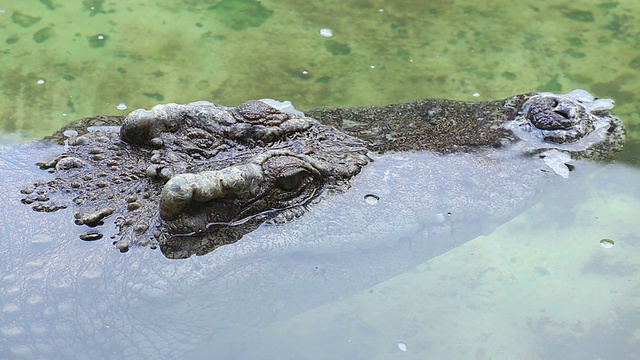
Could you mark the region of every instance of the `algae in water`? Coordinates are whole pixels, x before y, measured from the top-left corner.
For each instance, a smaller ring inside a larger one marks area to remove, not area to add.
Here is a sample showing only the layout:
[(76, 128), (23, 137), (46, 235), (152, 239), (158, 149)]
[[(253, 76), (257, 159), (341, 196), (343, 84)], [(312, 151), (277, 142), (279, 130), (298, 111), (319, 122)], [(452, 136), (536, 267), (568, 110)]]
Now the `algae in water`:
[(37, 43), (42, 43), (46, 41), (54, 35), (54, 31), (51, 27), (47, 27), (37, 31), (33, 36), (33, 40)]
[(31, 26), (41, 20), (41, 17), (36, 17), (21, 13), (21, 12), (16, 11), (12, 13), (11, 18), (12, 22), (22, 27), (26, 28)]
[(214, 11), (221, 23), (230, 28), (237, 31), (244, 30), (250, 27), (259, 27), (268, 19), (273, 15), (273, 11), (267, 8), (257, 1), (251, 0), (225, 0), (217, 4), (208, 8), (208, 10)]

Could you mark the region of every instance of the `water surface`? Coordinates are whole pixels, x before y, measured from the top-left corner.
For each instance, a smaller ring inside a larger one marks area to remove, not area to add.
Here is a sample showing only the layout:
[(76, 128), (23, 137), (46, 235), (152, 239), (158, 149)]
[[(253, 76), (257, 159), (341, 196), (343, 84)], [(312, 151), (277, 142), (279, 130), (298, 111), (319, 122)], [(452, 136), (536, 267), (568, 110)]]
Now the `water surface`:
[[(0, 132), (3, 145), (45, 136), (72, 119), (99, 114), (123, 114), (132, 109), (164, 102), (185, 102), (203, 99), (231, 106), (248, 99), (267, 97), (292, 100), (298, 108), (393, 103), (431, 96), (465, 100), (491, 100), (531, 91), (565, 92), (579, 87), (616, 100), (615, 111), (630, 129), (628, 145), (615, 165), (577, 178), (572, 188), (545, 200), (492, 233), (469, 242), (383, 282), (323, 302), (294, 314), (234, 324), (226, 333), (215, 322), (193, 330), (198, 348), (185, 347), (184, 358), (206, 358), (387, 359), (392, 357), (466, 359), (632, 358), (640, 354), (638, 277), (640, 240), (637, 229), (638, 189), (638, 106), (640, 54), (639, 4), (634, 1), (473, 2), (457, 1), (311, 1), (189, 0), (176, 3), (87, 0), (70, 3), (43, 0), (0, 5)], [(129, 358), (158, 357), (152, 351), (127, 352)], [(600, 245), (602, 238), (615, 241), (609, 250)], [(288, 305), (281, 303), (267, 313), (277, 313)], [(12, 308), (4, 307), (2, 318), (8, 319)], [(273, 290), (272, 300), (288, 297)], [(321, 36), (321, 29), (331, 29), (331, 37)], [(224, 349), (215, 339), (217, 335), (226, 340)], [(4, 328), (2, 336), (9, 338), (13, 330)], [(163, 322), (151, 316), (140, 322)], [(207, 308), (207, 302), (201, 299), (196, 307)], [(397, 233), (406, 234), (408, 228), (397, 228)]]

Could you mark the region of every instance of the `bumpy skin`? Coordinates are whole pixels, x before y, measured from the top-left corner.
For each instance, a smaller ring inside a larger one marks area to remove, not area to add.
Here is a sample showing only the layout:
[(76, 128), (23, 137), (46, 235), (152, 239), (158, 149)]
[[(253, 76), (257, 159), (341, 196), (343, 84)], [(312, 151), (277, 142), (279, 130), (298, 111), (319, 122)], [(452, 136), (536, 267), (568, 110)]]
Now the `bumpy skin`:
[(620, 150), (624, 142), (625, 134), (623, 123), (610, 112), (614, 102), (607, 99), (596, 99), (584, 90), (575, 90), (566, 94), (536, 93), (517, 95), (502, 101), (480, 102), (465, 102), (443, 99), (424, 99), (407, 103), (351, 109), (347, 108), (321, 108), (305, 111), (306, 115), (338, 128), (342, 131), (367, 141), (369, 148), (381, 152), (394, 151), (427, 150), (443, 153), (476, 151), (480, 148), (492, 147), (497, 148), (517, 143), (534, 151), (546, 149), (557, 149), (571, 153), (572, 158), (607, 159)]
[[(403, 104), (355, 109), (314, 109), (306, 112), (307, 117), (290, 115), (259, 101), (249, 101), (233, 108), (204, 103), (159, 105), (150, 110), (136, 110), (126, 117), (118, 133), (113, 126), (86, 132), (86, 125), (99, 123), (116, 124), (122, 119), (105, 117), (88, 119), (74, 125), (81, 132), (65, 130), (54, 135), (54, 139), (67, 145), (66, 152), (50, 161), (40, 163), (41, 168), (54, 170), (57, 175), (55, 180), (24, 188), (24, 201), (38, 211), (57, 211), (74, 203), (76, 224), (89, 226), (81, 239), (96, 240), (104, 236), (99, 226), (112, 221), (118, 232), (110, 236), (122, 251), (127, 251), (131, 243), (161, 245), (168, 257), (182, 257), (209, 252), (218, 246), (234, 242), (263, 222), (278, 216), (280, 220), (294, 217), (301, 208), (328, 187), (334, 187), (348, 180), (369, 162), (367, 150), (388, 151), (428, 150), (442, 153), (475, 151), (485, 147), (499, 148), (521, 143), (534, 150), (553, 148), (570, 151), (574, 157), (607, 158), (622, 146), (624, 132), (620, 122), (609, 114), (610, 103), (588, 107), (595, 99), (570, 93), (567, 97), (551, 94), (520, 95), (501, 101), (475, 103), (436, 99), (426, 99)], [(194, 250), (193, 243), (206, 244)], [(321, 124), (313, 118), (340, 129)]]
[[(255, 101), (236, 108), (205, 105), (160, 107), (152, 117), (141, 111), (129, 116), (122, 127), (100, 127), (87, 130), (86, 125), (118, 125), (123, 118), (105, 117), (86, 119), (55, 134), (52, 139), (0, 151), (1, 207), (0, 232), (0, 358), (130, 359), (197, 358), (187, 351), (207, 343), (201, 358), (241, 358), (252, 339), (251, 329), (372, 286), (493, 229), (537, 201), (539, 195), (558, 187), (566, 181), (545, 163), (553, 150), (588, 159), (608, 158), (623, 144), (624, 128), (605, 103), (579, 95), (528, 94), (497, 102), (471, 103), (435, 100), (354, 110), (320, 109), (307, 112), (307, 117), (284, 115)], [(77, 240), (96, 240), (101, 236), (114, 240), (124, 249), (134, 242), (160, 243), (169, 259), (138, 245), (123, 255), (104, 243)], [(591, 130), (584, 136), (574, 136), (575, 126), (560, 127), (584, 121)], [(304, 216), (280, 226), (259, 226), (263, 221), (280, 222), (299, 214), (304, 207)], [(560, 144), (549, 141), (547, 131), (565, 134)], [(585, 114), (568, 122), (554, 120), (555, 115)], [(348, 180), (352, 187), (344, 192), (342, 183), (358, 171), (362, 173)], [(427, 149), (381, 155), (375, 152)], [(368, 205), (363, 199), (378, 198), (378, 205)], [(207, 256), (188, 256), (207, 252), (225, 243)], [(573, 161), (571, 167), (583, 167), (583, 163)], [(323, 201), (312, 201), (320, 193)]]
[[(369, 162), (363, 141), (341, 133), (308, 117), (292, 117), (259, 101), (248, 101), (233, 109), (204, 103), (184, 105), (172, 104), (155, 106), (151, 111), (137, 110), (125, 117), (121, 128), (95, 126), (99, 123), (114, 124), (123, 119), (106, 117), (86, 119), (55, 134), (52, 139), (67, 146), (64, 152), (50, 161), (40, 162), (39, 167), (55, 172), (56, 179), (23, 188), (23, 203), (32, 204), (35, 211), (56, 211), (73, 205), (77, 224), (87, 227), (81, 239), (94, 240), (104, 237), (106, 228), (116, 227), (118, 231), (109, 235), (123, 252), (132, 244), (161, 244), (168, 257), (182, 257), (209, 252), (218, 246), (237, 241), (242, 235), (268, 219), (292, 217), (307, 203), (327, 188), (339, 185), (359, 172), (361, 167)], [(92, 131), (86, 131), (86, 124), (93, 124)], [(243, 224), (230, 229), (229, 224)], [(193, 248), (194, 243), (203, 244), (198, 248)], [(184, 252), (179, 249), (184, 243)]]

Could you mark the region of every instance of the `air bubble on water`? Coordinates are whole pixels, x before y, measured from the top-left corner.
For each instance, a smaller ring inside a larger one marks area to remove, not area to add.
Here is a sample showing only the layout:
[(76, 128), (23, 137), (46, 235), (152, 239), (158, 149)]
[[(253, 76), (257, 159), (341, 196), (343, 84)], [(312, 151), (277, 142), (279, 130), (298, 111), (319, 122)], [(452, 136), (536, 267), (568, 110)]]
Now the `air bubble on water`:
[(406, 352), (407, 350), (407, 345), (403, 342), (399, 342), (397, 345), (398, 347), (401, 351)]
[(380, 197), (374, 194), (368, 194), (364, 196), (365, 202), (370, 205), (374, 205), (377, 204), (380, 199)]
[(610, 239), (606, 238), (602, 239), (601, 238), (600, 243), (601, 247), (608, 249), (613, 247), (614, 245), (614, 241)]
[(325, 28), (322, 29), (321, 28), (319, 32), (321, 36), (326, 37), (328, 38), (333, 36), (332, 30)]

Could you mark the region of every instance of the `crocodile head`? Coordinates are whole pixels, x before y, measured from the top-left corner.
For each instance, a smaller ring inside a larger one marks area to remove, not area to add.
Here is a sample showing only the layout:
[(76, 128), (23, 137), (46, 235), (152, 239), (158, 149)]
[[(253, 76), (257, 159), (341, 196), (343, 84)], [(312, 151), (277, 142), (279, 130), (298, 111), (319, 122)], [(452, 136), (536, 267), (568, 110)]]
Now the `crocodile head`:
[(87, 232), (80, 237), (88, 241), (110, 236), (121, 251), (127, 251), (132, 243), (153, 246), (160, 245), (168, 256), (181, 257), (206, 253), (223, 244), (234, 242), (266, 220), (280, 222), (300, 214), (303, 206), (327, 189), (337, 186), (359, 172), (369, 159), (363, 142), (307, 117), (280, 111), (260, 101), (248, 101), (234, 108), (224, 107), (204, 102), (183, 105), (175, 104), (158, 105), (149, 111), (140, 109), (132, 112), (123, 121), (121, 127), (94, 125), (99, 124), (117, 124), (121, 118), (86, 119), (53, 136), (66, 150), (54, 159), (38, 163), (40, 167), (55, 172), (55, 180), (37, 183), (23, 190), (23, 202), (32, 204), (35, 211), (55, 211), (74, 204), (76, 224), (86, 226)]

